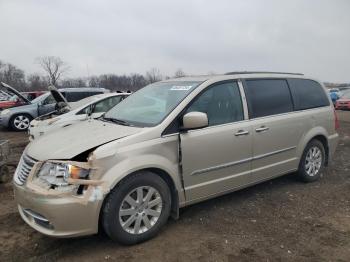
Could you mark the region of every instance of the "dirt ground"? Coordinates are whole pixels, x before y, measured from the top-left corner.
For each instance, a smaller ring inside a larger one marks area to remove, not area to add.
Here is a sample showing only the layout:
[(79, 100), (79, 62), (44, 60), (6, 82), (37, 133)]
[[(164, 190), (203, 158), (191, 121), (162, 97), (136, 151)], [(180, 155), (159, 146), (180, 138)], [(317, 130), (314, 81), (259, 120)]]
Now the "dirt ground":
[[(121, 246), (111, 241), (102, 233), (94, 236), (72, 239), (56, 239), (45, 236), (33, 230), (21, 220), (14, 203), (11, 183), (0, 184), (0, 261), (57, 261), (79, 261), (83, 260), (90, 261), (112, 260), (119, 261), (314, 261), (350, 261), (350, 112), (339, 112), (341, 126), (340, 133), (341, 139), (333, 161), (320, 181), (308, 184), (298, 182), (292, 174), (249, 188), (186, 208), (181, 209), (179, 221), (170, 220), (161, 233), (153, 240), (134, 246)], [(10, 139), (13, 152), (12, 163), (16, 164), (24, 147), (27, 143), (27, 134), (0, 130), (0, 139)]]

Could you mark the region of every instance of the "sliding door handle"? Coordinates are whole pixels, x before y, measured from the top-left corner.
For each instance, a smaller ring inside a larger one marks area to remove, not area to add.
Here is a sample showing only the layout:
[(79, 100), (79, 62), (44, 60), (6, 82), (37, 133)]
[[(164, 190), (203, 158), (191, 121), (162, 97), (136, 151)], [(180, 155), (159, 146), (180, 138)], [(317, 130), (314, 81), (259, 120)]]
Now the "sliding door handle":
[(254, 130), (257, 132), (261, 132), (269, 130), (269, 127), (263, 126), (260, 127)]
[(239, 130), (236, 134), (235, 132), (235, 136), (237, 136), (248, 135), (249, 133), (249, 131), (241, 130)]

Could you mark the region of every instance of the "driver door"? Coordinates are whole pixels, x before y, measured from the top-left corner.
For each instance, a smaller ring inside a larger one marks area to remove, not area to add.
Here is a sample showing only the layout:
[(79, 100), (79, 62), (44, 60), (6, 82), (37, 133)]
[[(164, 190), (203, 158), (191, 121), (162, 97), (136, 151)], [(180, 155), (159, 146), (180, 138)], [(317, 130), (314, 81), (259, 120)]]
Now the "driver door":
[(182, 165), (185, 190), (187, 200), (191, 202), (229, 191), (247, 184), (250, 182), (249, 175), (251, 171), (252, 143), (252, 127), (250, 121), (247, 121), (244, 112), (239, 86), (236, 81), (226, 81), (212, 85), (195, 98), (194, 102), (187, 109), (186, 113), (196, 111), (202, 112), (207, 114), (209, 123), (208, 127), (195, 130), (190, 130), (181, 134)]
[(38, 106), (38, 116), (39, 116), (50, 113), (54, 111), (55, 111), (56, 101), (51, 94), (41, 102)]

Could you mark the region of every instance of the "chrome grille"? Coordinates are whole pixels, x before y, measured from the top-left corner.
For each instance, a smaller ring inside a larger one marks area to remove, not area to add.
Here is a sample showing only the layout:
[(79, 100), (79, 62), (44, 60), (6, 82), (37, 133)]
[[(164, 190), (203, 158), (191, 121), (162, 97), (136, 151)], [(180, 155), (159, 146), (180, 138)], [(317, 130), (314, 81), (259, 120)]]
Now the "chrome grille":
[(23, 185), (26, 181), (33, 167), (37, 162), (38, 161), (34, 159), (25, 154), (23, 154), (17, 167), (14, 177), (15, 182), (20, 185)]

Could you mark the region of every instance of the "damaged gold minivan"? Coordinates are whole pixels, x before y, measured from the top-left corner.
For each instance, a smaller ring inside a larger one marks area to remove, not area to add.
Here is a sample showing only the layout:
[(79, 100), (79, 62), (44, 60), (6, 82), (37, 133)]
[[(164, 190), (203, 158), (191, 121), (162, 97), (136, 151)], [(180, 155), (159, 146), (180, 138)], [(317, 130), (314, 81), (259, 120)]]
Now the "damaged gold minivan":
[(303, 180), (309, 182), (317, 180), (322, 175), (322, 168), (328, 164), (336, 148), (338, 137), (336, 130), (338, 124), (332, 104), (323, 86), (318, 82), (298, 74), (245, 72), (214, 76), (189, 77), (167, 80), (146, 86), (123, 101), (99, 118), (61, 128), (32, 142), (26, 147), (14, 176), (14, 189), (20, 215), (26, 223), (43, 234), (58, 237), (67, 237), (94, 234), (101, 228), (113, 239), (125, 244), (134, 244), (154, 237), (170, 216), (178, 218), (179, 208), (243, 188), (282, 175), (293, 172)]

